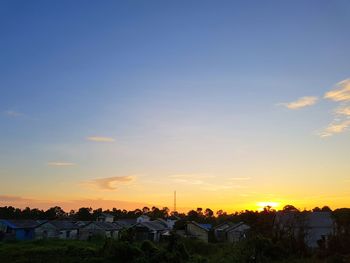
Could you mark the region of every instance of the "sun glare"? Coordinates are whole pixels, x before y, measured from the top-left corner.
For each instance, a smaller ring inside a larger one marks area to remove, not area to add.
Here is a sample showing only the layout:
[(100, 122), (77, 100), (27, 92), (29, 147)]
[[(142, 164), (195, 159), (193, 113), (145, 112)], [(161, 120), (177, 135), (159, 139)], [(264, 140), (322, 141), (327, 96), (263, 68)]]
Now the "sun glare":
[(257, 202), (256, 207), (257, 205), (257, 209), (260, 211), (263, 211), (264, 207), (268, 207), (268, 206), (274, 209), (277, 209), (280, 205), (280, 203), (278, 202), (268, 201), (264, 201), (266, 202)]

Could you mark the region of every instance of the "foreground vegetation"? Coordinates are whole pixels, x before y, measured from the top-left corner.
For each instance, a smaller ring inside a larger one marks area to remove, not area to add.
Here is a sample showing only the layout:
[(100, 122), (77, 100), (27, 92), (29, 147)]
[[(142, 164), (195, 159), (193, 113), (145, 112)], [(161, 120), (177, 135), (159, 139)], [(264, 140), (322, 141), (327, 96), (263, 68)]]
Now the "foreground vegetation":
[[(317, 208), (312, 210), (316, 212), (322, 211), (331, 213), (336, 224), (336, 235), (330, 237), (327, 246), (321, 244), (317, 250), (309, 250), (301, 237), (290, 235), (276, 237), (273, 230), (273, 220), (277, 212), (267, 206), (263, 211), (243, 211), (239, 213), (228, 214), (221, 210), (217, 211), (216, 216), (212, 210), (199, 208), (190, 211), (186, 214), (176, 214), (178, 220), (175, 225), (176, 230), (183, 229), (187, 221), (193, 221), (215, 225), (224, 222), (237, 222), (242, 221), (252, 227), (248, 239), (236, 244), (218, 244), (210, 232), (209, 239), (212, 243), (207, 244), (196, 240), (184, 239), (174, 235), (169, 240), (156, 244), (148, 241), (140, 242), (134, 242), (132, 236), (125, 232), (120, 241), (98, 238), (88, 241), (73, 240), (69, 241), (57, 240), (47, 240), (24, 242), (0, 242), (0, 263), (76, 263), (97, 263), (101, 262), (112, 263), (124, 262), (137, 263), (159, 263), (163, 262), (172, 263), (237, 263), (241, 262), (256, 263), (274, 262), (299, 263), (323, 262), (328, 263), (350, 263), (350, 208), (344, 208), (331, 211), (329, 207)], [(0, 207), (0, 218), (17, 219), (48, 219), (95, 220), (103, 211), (114, 215), (115, 219), (132, 218), (145, 214), (153, 218), (164, 218), (171, 216), (167, 208), (159, 209), (155, 207), (139, 209), (129, 211), (116, 209), (104, 211), (101, 209), (81, 208), (77, 211), (67, 213), (57, 206), (45, 211), (27, 208), (21, 209), (10, 207)], [(283, 208), (286, 212), (291, 211), (302, 214), (308, 211), (300, 211), (290, 205)]]
[(3, 263), (75, 263), (117, 263), (121, 262), (125, 263), (159, 263), (163, 262), (172, 263), (213, 263), (268, 262), (303, 263), (320, 262), (334, 263), (341, 262), (349, 262), (346, 257), (335, 256), (324, 258), (316, 253), (312, 255), (304, 256), (291, 255), (280, 247), (273, 244), (268, 239), (260, 237), (244, 241), (234, 245), (230, 244), (224, 244), (204, 243), (196, 240), (182, 239), (177, 236), (165, 242), (156, 245), (150, 241), (138, 242), (134, 242), (97, 239), (90, 241), (81, 241), (45, 240), (25, 242), (18, 242), (0, 243), (0, 262)]

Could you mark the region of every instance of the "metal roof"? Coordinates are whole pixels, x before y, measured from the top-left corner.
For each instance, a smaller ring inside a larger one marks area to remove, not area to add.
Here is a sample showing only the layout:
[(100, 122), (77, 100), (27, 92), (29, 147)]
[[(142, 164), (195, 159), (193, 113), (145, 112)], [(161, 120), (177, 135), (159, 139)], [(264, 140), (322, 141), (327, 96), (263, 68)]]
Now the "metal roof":
[(13, 229), (23, 229), (34, 228), (43, 223), (47, 221), (37, 220), (29, 220), (11, 219), (4, 219), (0, 221), (2, 222)]

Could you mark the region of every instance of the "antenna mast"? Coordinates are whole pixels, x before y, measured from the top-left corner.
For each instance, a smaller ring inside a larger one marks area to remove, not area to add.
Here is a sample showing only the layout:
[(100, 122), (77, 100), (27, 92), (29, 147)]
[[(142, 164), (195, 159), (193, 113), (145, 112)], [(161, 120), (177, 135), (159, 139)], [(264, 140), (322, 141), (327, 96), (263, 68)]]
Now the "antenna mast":
[(174, 212), (176, 212), (176, 189), (174, 192)]

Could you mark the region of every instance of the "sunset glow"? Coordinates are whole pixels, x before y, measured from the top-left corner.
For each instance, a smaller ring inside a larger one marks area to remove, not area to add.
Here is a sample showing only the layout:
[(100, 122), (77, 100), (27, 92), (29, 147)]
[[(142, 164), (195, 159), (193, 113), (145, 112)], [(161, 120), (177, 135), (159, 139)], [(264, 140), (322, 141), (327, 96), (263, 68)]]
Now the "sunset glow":
[(263, 211), (264, 208), (269, 207), (276, 210), (280, 208), (280, 203), (278, 202), (273, 202), (269, 201), (271, 202), (259, 202), (257, 203), (258, 211)]

